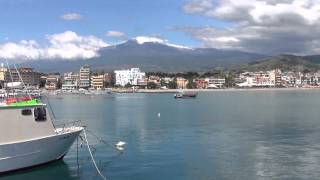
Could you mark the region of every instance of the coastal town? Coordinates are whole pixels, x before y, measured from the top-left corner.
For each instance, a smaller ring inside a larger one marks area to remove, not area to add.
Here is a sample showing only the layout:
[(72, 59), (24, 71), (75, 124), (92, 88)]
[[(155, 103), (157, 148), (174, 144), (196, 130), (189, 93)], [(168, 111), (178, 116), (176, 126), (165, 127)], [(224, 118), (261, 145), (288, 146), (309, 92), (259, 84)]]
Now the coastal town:
[(211, 72), (206, 72), (200, 73), (196, 72), (176, 73), (144, 72), (139, 68), (133, 68), (121, 70), (116, 70), (112, 72), (93, 71), (88, 64), (80, 67), (78, 72), (58, 73), (49, 73), (37, 72), (32, 68), (28, 67), (12, 68), (8, 69), (2, 65), (0, 69), (0, 86), (5, 89), (5, 83), (19, 81), (19, 75), (26, 86), (35, 89), (43, 89), (49, 91), (62, 90), (60, 91), (69, 92), (81, 90), (103, 90), (112, 88), (115, 92), (120, 91), (136, 89), (157, 89), (161, 90), (180, 89), (214, 89), (237, 88), (316, 88), (320, 87), (320, 72), (286, 72), (276, 69), (269, 71), (247, 72), (233, 73), (225, 71), (220, 71), (216, 70)]

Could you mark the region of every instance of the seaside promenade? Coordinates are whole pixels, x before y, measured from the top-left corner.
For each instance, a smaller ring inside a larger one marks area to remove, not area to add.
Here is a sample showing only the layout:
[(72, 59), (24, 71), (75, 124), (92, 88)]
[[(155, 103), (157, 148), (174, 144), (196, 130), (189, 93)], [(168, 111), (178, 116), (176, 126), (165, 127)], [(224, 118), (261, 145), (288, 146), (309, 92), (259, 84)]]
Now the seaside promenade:
[(183, 91), (187, 91), (206, 92), (211, 92), (230, 91), (291, 91), (310, 90), (319, 90), (320, 92), (320, 88), (235, 88), (215, 89), (128, 89), (123, 88), (119, 89), (112, 89), (112, 92), (115, 93), (175, 93)]

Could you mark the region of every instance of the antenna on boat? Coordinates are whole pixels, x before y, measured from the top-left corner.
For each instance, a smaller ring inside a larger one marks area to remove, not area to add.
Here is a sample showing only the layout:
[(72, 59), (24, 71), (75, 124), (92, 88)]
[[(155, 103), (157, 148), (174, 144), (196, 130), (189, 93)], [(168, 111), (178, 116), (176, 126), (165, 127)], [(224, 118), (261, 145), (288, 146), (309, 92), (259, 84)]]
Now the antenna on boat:
[[(7, 66), (10, 76), (12, 85), (13, 85), (13, 79), (12, 75), (9, 64), (7, 58), (5, 58)], [(15, 94), (12, 87), (12, 93), (15, 99)]]
[(21, 81), (23, 85), (23, 86), (26, 90), (26, 92), (29, 98), (32, 99), (32, 98), (23, 80), (20, 74), (20, 73), (17, 68), (15, 64), (14, 65), (16, 71), (17, 71), (19, 78)]

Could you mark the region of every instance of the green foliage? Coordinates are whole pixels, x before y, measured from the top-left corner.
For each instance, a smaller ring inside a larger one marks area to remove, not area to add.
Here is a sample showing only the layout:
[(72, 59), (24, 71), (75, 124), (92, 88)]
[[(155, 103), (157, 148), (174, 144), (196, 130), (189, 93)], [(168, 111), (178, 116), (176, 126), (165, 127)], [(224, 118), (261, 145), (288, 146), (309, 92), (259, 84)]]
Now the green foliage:
[(162, 78), (160, 81), (160, 86), (163, 87), (163, 86), (167, 86), (167, 84)]
[(228, 87), (234, 87), (235, 85), (235, 74), (231, 73), (229, 73), (225, 75), (225, 79), (226, 81), (225, 86)]
[(190, 89), (195, 89), (196, 88), (196, 84), (191, 77), (189, 80), (188, 78), (187, 88)]
[(171, 89), (176, 89), (177, 88), (177, 84), (176, 77), (174, 80), (169, 82), (168, 84), (168, 88)]
[(234, 65), (234, 66), (230, 68), (238, 72), (243, 71), (267, 71), (275, 69), (280, 69), (283, 71), (304, 72), (315, 72), (320, 69), (320, 65), (319, 60), (316, 59), (320, 58), (318, 56), (314, 57), (310, 56), (303, 56), (285, 55), (281, 55), (279, 56), (271, 57), (267, 59), (259, 61), (252, 62), (245, 64)]
[(109, 81), (105, 81), (104, 83), (104, 87), (114, 87), (115, 85), (115, 81), (113, 80)]
[(203, 78), (210, 77), (214, 77), (221, 78), (225, 76), (225, 71), (223, 70), (214, 70), (207, 72), (203, 73), (200, 77)]
[(133, 86), (129, 83), (128, 82), (125, 86), (125, 88), (131, 88)]
[(147, 84), (147, 88), (150, 89), (156, 89), (157, 88), (157, 84), (153, 82), (148, 82)]

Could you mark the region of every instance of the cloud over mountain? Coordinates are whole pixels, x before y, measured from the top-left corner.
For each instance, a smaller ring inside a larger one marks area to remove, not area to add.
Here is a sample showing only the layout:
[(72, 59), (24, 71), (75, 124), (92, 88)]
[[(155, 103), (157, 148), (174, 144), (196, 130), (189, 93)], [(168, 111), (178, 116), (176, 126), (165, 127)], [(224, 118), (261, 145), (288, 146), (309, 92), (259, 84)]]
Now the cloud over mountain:
[(64, 31), (66, 32), (51, 35), (47, 35), (46, 39), (47, 41), (47, 45), (40, 45), (34, 40), (23, 40), (19, 42), (8, 42), (0, 45), (0, 58), (16, 59), (23, 60), (51, 59), (87, 59), (100, 56), (98, 52), (101, 48), (109, 46), (108, 44), (102, 40), (96, 37), (91, 35), (87, 36), (81, 36), (76, 33), (72, 31)]
[(182, 31), (195, 38), (203, 42), (204, 46), (209, 47), (232, 49), (255, 52), (274, 54), (283, 53), (306, 54), (313, 54), (319, 52), (320, 38), (318, 35), (320, 32), (320, 0), (228, 0), (221, 0), (217, 1), (207, 0), (194, 0), (185, 5), (183, 9), (186, 13), (193, 14), (198, 14), (232, 24), (226, 28), (212, 27), (195, 27), (179, 28), (178, 31)]

